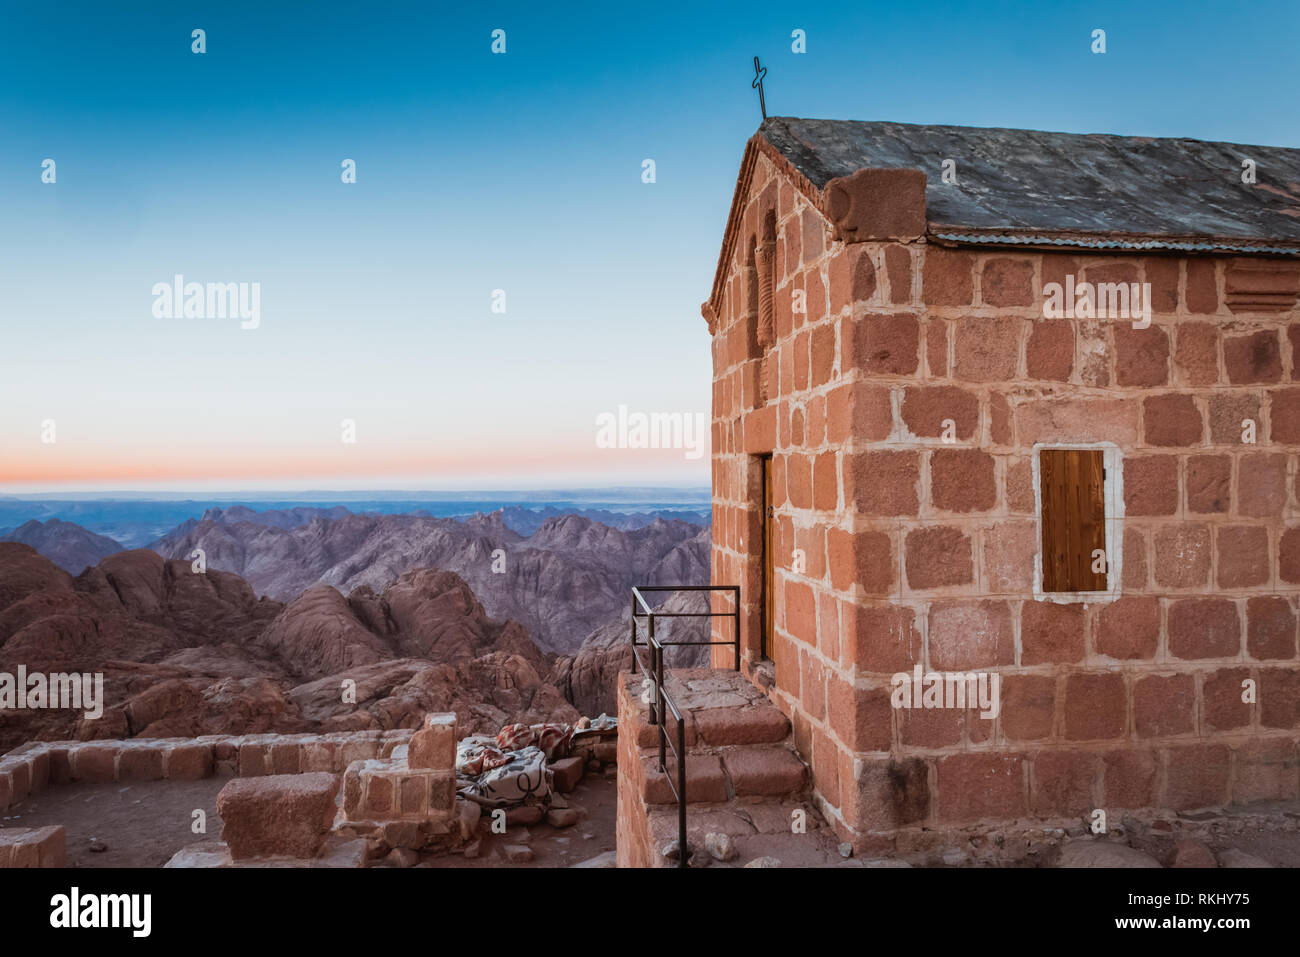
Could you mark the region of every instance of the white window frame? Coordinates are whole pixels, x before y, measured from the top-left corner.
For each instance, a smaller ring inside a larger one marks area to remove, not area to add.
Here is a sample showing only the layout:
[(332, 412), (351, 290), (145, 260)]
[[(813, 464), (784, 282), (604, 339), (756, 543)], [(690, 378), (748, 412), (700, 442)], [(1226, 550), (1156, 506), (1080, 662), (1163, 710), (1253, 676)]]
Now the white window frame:
[[(1039, 442), (1032, 447), (1031, 473), (1034, 491), (1036, 543), (1034, 555), (1034, 596), (1035, 600), (1066, 604), (1078, 603), (1101, 604), (1114, 602), (1122, 594), (1124, 504), (1122, 470), (1123, 457), (1120, 447), (1110, 442)], [(1106, 543), (1107, 591), (1049, 592), (1043, 589), (1042, 497), (1040, 467), (1040, 452), (1053, 449), (1102, 449), (1105, 474), (1103, 485)]]

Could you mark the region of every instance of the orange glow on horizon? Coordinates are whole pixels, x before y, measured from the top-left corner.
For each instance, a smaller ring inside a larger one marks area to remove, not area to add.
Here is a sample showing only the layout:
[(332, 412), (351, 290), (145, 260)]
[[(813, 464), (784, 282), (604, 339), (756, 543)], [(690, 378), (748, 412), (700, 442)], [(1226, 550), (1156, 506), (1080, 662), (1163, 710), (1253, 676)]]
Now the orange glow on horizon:
[(420, 455), (390, 449), (378, 454), (361, 444), (341, 447), (337, 454), (277, 456), (264, 452), (254, 459), (209, 451), (206, 455), (133, 456), (77, 453), (58, 446), (49, 446), (49, 455), (29, 454), (20, 459), (8, 455), (0, 465), (0, 486), (84, 483), (146, 483), (200, 481), (258, 481), (284, 479), (312, 481), (466, 475), (486, 472), (517, 473), (522, 479), (539, 472), (574, 472), (645, 471), (656, 475), (669, 471), (687, 474), (697, 471), (707, 483), (709, 457), (687, 460), (681, 450), (530, 447), (514, 447)]

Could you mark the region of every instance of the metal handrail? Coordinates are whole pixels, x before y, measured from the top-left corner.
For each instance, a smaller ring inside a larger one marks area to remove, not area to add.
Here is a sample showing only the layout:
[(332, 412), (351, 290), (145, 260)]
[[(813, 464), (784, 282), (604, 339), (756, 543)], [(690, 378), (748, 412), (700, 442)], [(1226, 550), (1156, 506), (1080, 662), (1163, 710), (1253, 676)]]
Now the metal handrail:
[[(688, 852), (686, 818), (686, 749), (684, 721), (680, 710), (667, 691), (664, 646), (693, 646), (734, 645), (734, 668), (740, 671), (740, 586), (639, 586), (632, 589), (631, 639), (634, 675), (639, 662), (654, 686), (655, 692), (650, 717), (652, 724), (657, 728), (658, 748), (658, 770), (664, 774), (678, 805), (678, 868), (688, 867)], [(731, 617), (733, 621), (733, 642), (663, 641), (655, 636), (655, 621), (656, 617)], [(645, 599), (643, 592), (667, 592), (671, 591), (731, 591), (733, 598), (733, 611), (724, 613), (700, 612), (655, 612)], [(669, 741), (665, 723), (665, 712), (672, 712), (676, 727), (676, 743)], [(647, 618), (647, 635), (644, 644), (637, 641), (637, 617)], [(676, 783), (667, 770), (666, 758), (670, 748), (678, 765)], [(641, 658), (638, 647), (647, 647), (650, 658), (648, 665)], [(643, 610), (638, 614), (638, 603)]]
[[(652, 622), (656, 617), (673, 618), (684, 617), (705, 618), (731, 618), (733, 622), (733, 641), (663, 641), (664, 646), (715, 646), (732, 645), (734, 649), (733, 670), (741, 671), (740, 624), (740, 586), (690, 585), (664, 586), (642, 586), (632, 587), (631, 618), (631, 643), (633, 647), (633, 673), (636, 673), (637, 656), (636, 648), (645, 644), (637, 642), (636, 621), (638, 617), (648, 618), (651, 624), (650, 634), (653, 634)], [(657, 612), (652, 610), (642, 593), (651, 592), (731, 592), (734, 606), (730, 612)], [(638, 603), (643, 610), (638, 612)]]
[[(648, 636), (647, 645), (650, 651), (650, 665), (644, 669), (655, 687), (655, 703), (651, 717), (658, 731), (658, 769), (665, 777), (678, 805), (678, 868), (688, 868), (688, 852), (686, 820), (687, 794), (685, 726), (681, 711), (666, 690), (665, 673), (663, 661), (663, 645), (653, 636), (653, 614), (650, 620), (651, 631)], [(669, 742), (662, 717), (666, 710), (671, 712), (675, 720), (676, 732), (676, 743)], [(666, 757), (669, 747), (676, 759), (677, 781), (667, 772)], [(634, 661), (639, 659), (639, 653), (633, 648)]]

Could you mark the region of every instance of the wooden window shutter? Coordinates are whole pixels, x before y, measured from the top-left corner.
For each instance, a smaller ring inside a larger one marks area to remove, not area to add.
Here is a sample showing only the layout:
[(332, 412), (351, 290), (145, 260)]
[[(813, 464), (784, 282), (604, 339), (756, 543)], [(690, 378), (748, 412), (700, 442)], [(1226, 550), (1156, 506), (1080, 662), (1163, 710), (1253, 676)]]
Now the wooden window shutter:
[(1041, 526), (1042, 530), (1042, 587), (1044, 592), (1075, 592), (1108, 591), (1107, 571), (1094, 572), (1094, 551), (1106, 549), (1104, 452), (1100, 449), (1042, 449), (1040, 453)]

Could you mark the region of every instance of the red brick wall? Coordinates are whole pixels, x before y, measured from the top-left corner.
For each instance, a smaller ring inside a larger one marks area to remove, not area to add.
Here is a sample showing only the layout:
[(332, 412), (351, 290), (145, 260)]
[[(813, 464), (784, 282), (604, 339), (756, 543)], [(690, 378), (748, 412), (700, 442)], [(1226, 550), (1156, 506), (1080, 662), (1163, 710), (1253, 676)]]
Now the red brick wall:
[[(1300, 794), (1300, 668), (1297, 657), (1300, 532), (1295, 483), (1300, 436), (1300, 315), (1293, 307), (1300, 266), (1282, 261), (956, 250), (923, 243), (836, 243), (807, 183), (798, 184), (759, 150), (714, 325), (713, 581), (742, 586), (746, 667), (759, 656), (760, 520), (757, 453), (773, 453), (776, 555), (777, 704), (790, 716), (824, 808), (845, 836), (863, 843), (903, 827), (1146, 806), (1185, 808)], [(1113, 442), (1122, 457), (1122, 595), (1111, 601), (1064, 604), (1033, 599), (1037, 540), (1031, 450), (1039, 443)], [(1002, 675), (1002, 714), (992, 721), (952, 710), (895, 710), (889, 704), (889, 677), (919, 662), (928, 670), (995, 670)], [(1080, 281), (1150, 282), (1155, 321), (1143, 331), (1122, 320), (1042, 319), (1042, 286), (1068, 274)], [(760, 342), (757, 293), (764, 217), (775, 211), (773, 343)], [(1256, 444), (1242, 444), (1241, 421), (1257, 422)], [(1244, 678), (1255, 680), (1257, 702), (1240, 702)], [(944, 419), (955, 424), (956, 442), (939, 438)], [(795, 290), (805, 295), (806, 315), (792, 311)]]

